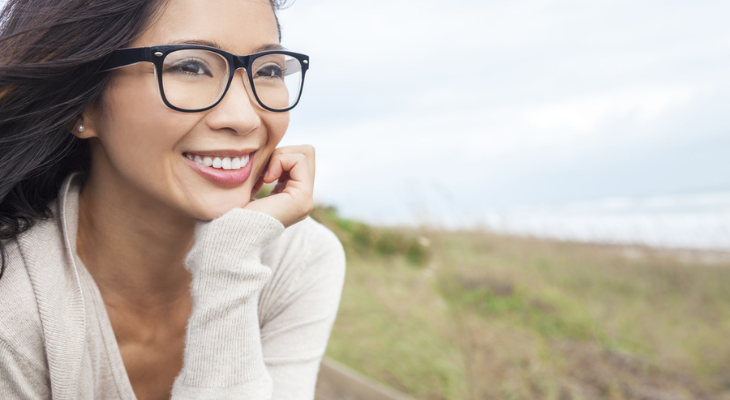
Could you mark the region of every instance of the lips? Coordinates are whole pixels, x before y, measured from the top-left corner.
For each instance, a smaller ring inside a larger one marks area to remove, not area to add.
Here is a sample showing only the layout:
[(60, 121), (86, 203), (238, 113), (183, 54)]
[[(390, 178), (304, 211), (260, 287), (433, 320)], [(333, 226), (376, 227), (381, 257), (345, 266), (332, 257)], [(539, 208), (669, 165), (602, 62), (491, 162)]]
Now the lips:
[(255, 152), (248, 153), (229, 151), (211, 153), (203, 153), (189, 152), (183, 153), (183, 160), (194, 170), (201, 176), (214, 183), (226, 186), (234, 186), (243, 184), (249, 177), (251, 173)]

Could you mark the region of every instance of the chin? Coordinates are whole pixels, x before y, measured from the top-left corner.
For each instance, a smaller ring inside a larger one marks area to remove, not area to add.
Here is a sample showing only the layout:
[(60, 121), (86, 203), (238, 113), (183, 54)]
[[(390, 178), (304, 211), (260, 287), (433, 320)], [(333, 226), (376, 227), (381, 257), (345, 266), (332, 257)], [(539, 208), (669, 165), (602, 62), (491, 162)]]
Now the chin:
[(229, 211), (235, 208), (241, 208), (245, 206), (250, 202), (252, 187), (253, 186), (249, 181), (239, 186), (226, 188), (216, 185), (212, 185), (205, 181), (202, 186), (199, 182), (182, 181), (180, 185), (179, 195), (174, 199), (172, 203), (168, 203), (170, 206), (195, 219), (207, 221), (220, 217)]
[(248, 204), (248, 201), (242, 202), (238, 198), (234, 200), (224, 201), (220, 199), (216, 199), (217, 201), (208, 202), (205, 204), (201, 204), (193, 214), (196, 219), (207, 221), (218, 218), (235, 208), (241, 208)]

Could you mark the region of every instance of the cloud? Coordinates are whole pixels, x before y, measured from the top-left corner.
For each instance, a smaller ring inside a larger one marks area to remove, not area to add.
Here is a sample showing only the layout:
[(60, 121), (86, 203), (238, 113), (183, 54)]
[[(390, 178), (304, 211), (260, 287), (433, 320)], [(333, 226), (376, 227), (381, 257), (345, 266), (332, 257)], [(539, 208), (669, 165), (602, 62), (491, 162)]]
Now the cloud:
[[(684, 2), (612, 0), (513, 0), (444, 2), (435, 0), (347, 2), (328, 0), (296, 3), (282, 18), (286, 45), (312, 54), (313, 66), (303, 102), (291, 127), (292, 139), (312, 141), (319, 150), (317, 192), (321, 200), (338, 205), (346, 214), (380, 222), (417, 221), (425, 215), (439, 224), (475, 222), (475, 216), (521, 204), (568, 203), (594, 198), (669, 193), (730, 186), (726, 165), (730, 142), (724, 139), (730, 129), (727, 111), (730, 107), (730, 36), (725, 25), (730, 8), (728, 1)], [(575, 221), (576, 229), (611, 229), (610, 220), (588, 218)], [(638, 224), (628, 220), (615, 229), (630, 229)], [(531, 224), (529, 219), (513, 216), (513, 222)], [(603, 228), (582, 222), (590, 220), (605, 223)], [(684, 223), (675, 227), (713, 225)], [(615, 200), (607, 200), (608, 206), (618, 207)]]
[(543, 130), (562, 132), (574, 132), (582, 134), (589, 134), (597, 131), (602, 125), (611, 120), (631, 118), (638, 124), (645, 124), (661, 117), (665, 113), (688, 103), (699, 90), (689, 87), (668, 87), (634, 91), (630, 92), (600, 94), (570, 101), (549, 104), (527, 111), (527, 118), (533, 127)]
[[(712, 167), (726, 164), (730, 141), (715, 139), (730, 132), (730, 120), (725, 116), (730, 108), (730, 36), (727, 29), (730, 1), (685, 2), (614, 0), (466, 0), (454, 3), (441, 0), (298, 1), (280, 13), (284, 46), (311, 55), (312, 62), (301, 103), (294, 112), (285, 144), (310, 142), (318, 149), (317, 192), (321, 199), (369, 218), (399, 218), (418, 202), (428, 204), (439, 196), (432, 188), (438, 186), (453, 193), (453, 203), (486, 210), (504, 202), (528, 203), (557, 198), (575, 200), (594, 195), (620, 196), (638, 189), (685, 190), (698, 182), (730, 185), (727, 169)], [(693, 150), (681, 173), (676, 159)]]

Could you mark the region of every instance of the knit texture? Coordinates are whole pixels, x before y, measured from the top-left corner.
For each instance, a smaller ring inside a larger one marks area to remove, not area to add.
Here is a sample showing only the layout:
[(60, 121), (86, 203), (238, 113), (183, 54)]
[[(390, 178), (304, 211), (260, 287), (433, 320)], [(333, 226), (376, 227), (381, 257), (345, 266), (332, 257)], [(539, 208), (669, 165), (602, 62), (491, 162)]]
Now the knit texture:
[(236, 209), (211, 222), (199, 222), (196, 227), (196, 242), (186, 258), (186, 267), (192, 274), (191, 294), (193, 299), (193, 308), (187, 330), (185, 356), (185, 365), (192, 365), (196, 368), (184, 368), (176, 381), (176, 389), (184, 387), (233, 387), (249, 383), (248, 390), (263, 391), (259, 396), (263, 398), (270, 395), (270, 379), (264, 365), (257, 312), (258, 306), (258, 295), (271, 276), (271, 269), (261, 263), (261, 254), (265, 246), (282, 233), (284, 228), (280, 222), (267, 215), (248, 210)]
[[(338, 307), (344, 276), (344, 253), (335, 236), (310, 218), (286, 229), (269, 215), (237, 208), (214, 221), (197, 223), (195, 244), (187, 256), (185, 266), (192, 274), (191, 293), (194, 305), (188, 323), (183, 367), (172, 389), (172, 399), (312, 399), (318, 369)], [(4, 242), (8, 255), (5, 275), (0, 281), (0, 292), (4, 305), (0, 310), (0, 399), (135, 399), (98, 289), (75, 253), (80, 183), (70, 177), (64, 184), (54, 208), (54, 218), (38, 224), (16, 240)]]

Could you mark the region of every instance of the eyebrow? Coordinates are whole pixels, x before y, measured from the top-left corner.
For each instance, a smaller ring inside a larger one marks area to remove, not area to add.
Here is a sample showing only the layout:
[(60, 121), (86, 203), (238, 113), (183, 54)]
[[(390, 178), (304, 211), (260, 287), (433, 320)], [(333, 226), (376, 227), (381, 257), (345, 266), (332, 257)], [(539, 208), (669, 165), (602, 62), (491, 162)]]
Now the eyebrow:
[(286, 50), (284, 49), (286, 48), (279, 44), (268, 44), (260, 46), (254, 50), (254, 53), (271, 50)]
[[(223, 51), (225, 47), (214, 41), (194, 39), (184, 39), (171, 42), (172, 45), (186, 44), (199, 45), (211, 47), (219, 49)], [(258, 47), (254, 49), (252, 53), (256, 53), (271, 50), (285, 50), (284, 47), (277, 43), (270, 44), (266, 44)]]

